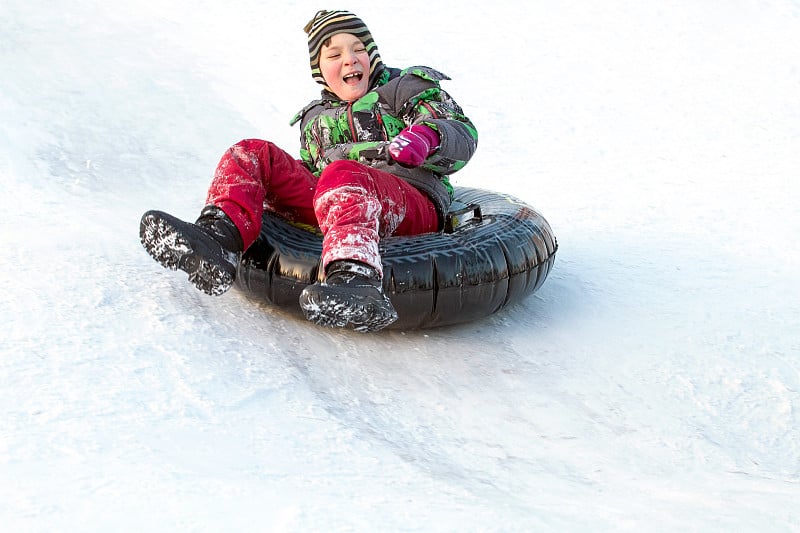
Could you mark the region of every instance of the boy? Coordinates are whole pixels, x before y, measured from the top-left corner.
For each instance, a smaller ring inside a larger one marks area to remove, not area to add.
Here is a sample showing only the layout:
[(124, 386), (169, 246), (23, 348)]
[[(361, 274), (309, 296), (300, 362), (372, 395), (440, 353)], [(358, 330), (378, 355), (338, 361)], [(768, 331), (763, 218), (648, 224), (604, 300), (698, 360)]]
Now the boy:
[(459, 107), (438, 83), (448, 77), (426, 66), (400, 70), (384, 66), (370, 32), (362, 20), (348, 11), (319, 11), (303, 30), (307, 33), (312, 78), (323, 86), (322, 96), (300, 111), (291, 124), (301, 123), (301, 152), (299, 161), (270, 142), (251, 138), (237, 143), (223, 155), (208, 191), (206, 206), (194, 225), (157, 210), (143, 215), (139, 235), (148, 253), (165, 267), (187, 271), (190, 281), (209, 295), (224, 294), (232, 286), (241, 254), (258, 238), (264, 208), (289, 220), (319, 227), (323, 234), (322, 268), (325, 280), (306, 287), (298, 301), (307, 319), (319, 325), (352, 328), (359, 332), (378, 331), (398, 318), (382, 287), (383, 270), (378, 249), (379, 238), (390, 235), (411, 235), (440, 230), (453, 193), (447, 176), (463, 167), (477, 148), (477, 131)]

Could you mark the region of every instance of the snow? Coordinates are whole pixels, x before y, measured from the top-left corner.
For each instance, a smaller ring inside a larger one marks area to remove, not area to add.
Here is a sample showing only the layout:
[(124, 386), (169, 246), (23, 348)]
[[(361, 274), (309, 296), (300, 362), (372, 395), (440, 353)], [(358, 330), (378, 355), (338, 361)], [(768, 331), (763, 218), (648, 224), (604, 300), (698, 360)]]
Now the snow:
[(439, 329), (364, 335), (320, 328), (233, 292), (214, 299), (195, 290), (181, 274), (161, 269), (138, 244), (138, 217), (150, 208), (193, 219), (200, 211), (214, 167), (225, 148), (244, 137), (266, 138), (296, 152), (299, 133), (287, 123), (319, 90), (310, 77), (302, 25), (322, 6), (296, 1), (286, 3), (137, 0), (131, 2), (4, 0), (0, 13), (0, 319), (0, 523), (5, 531), (693, 531), (800, 531), (800, 215), (797, 208), (800, 170), (800, 7), (796, 0), (543, 2), (351, 2), (347, 6), (367, 21), (387, 65), (430, 64), (454, 78), (445, 85), (477, 125), (481, 136), (477, 156), (453, 181), (515, 194), (538, 208), (554, 227), (560, 246), (554, 270), (541, 290), (521, 304), (480, 322)]

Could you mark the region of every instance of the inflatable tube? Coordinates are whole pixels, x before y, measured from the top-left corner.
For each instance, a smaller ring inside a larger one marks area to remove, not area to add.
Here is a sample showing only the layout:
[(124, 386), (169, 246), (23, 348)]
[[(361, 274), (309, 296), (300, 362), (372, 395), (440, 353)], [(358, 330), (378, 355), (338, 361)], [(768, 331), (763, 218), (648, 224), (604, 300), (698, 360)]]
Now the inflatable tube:
[[(547, 221), (533, 208), (511, 196), (479, 189), (455, 187), (455, 200), (444, 231), (406, 237), (389, 237), (381, 240), (380, 249), (384, 270), (384, 289), (398, 312), (399, 318), (389, 329), (417, 329), (461, 323), (485, 317), (519, 301), (534, 292), (542, 285), (554, 263), (557, 241)], [(268, 212), (264, 217), (260, 237), (244, 254), (237, 273), (236, 287), (252, 298), (300, 313), (298, 298), (304, 287), (320, 277), (321, 235), (291, 224)]]

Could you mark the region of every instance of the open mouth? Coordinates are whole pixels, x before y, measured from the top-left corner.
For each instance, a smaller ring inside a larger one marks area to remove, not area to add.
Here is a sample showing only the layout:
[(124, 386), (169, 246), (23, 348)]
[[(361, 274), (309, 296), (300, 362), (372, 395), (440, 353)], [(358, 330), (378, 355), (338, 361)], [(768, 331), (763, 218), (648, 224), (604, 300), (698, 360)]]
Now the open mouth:
[(352, 85), (356, 85), (360, 82), (363, 77), (363, 73), (357, 72), (344, 75), (343, 79), (346, 84)]

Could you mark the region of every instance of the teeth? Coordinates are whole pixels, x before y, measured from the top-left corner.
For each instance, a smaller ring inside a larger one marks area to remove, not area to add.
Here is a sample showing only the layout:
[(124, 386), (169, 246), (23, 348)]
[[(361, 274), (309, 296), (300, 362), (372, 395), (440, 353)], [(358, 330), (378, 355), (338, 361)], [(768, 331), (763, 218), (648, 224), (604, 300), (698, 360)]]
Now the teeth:
[(344, 79), (347, 79), (355, 77), (361, 77), (361, 73), (353, 73), (344, 76)]

